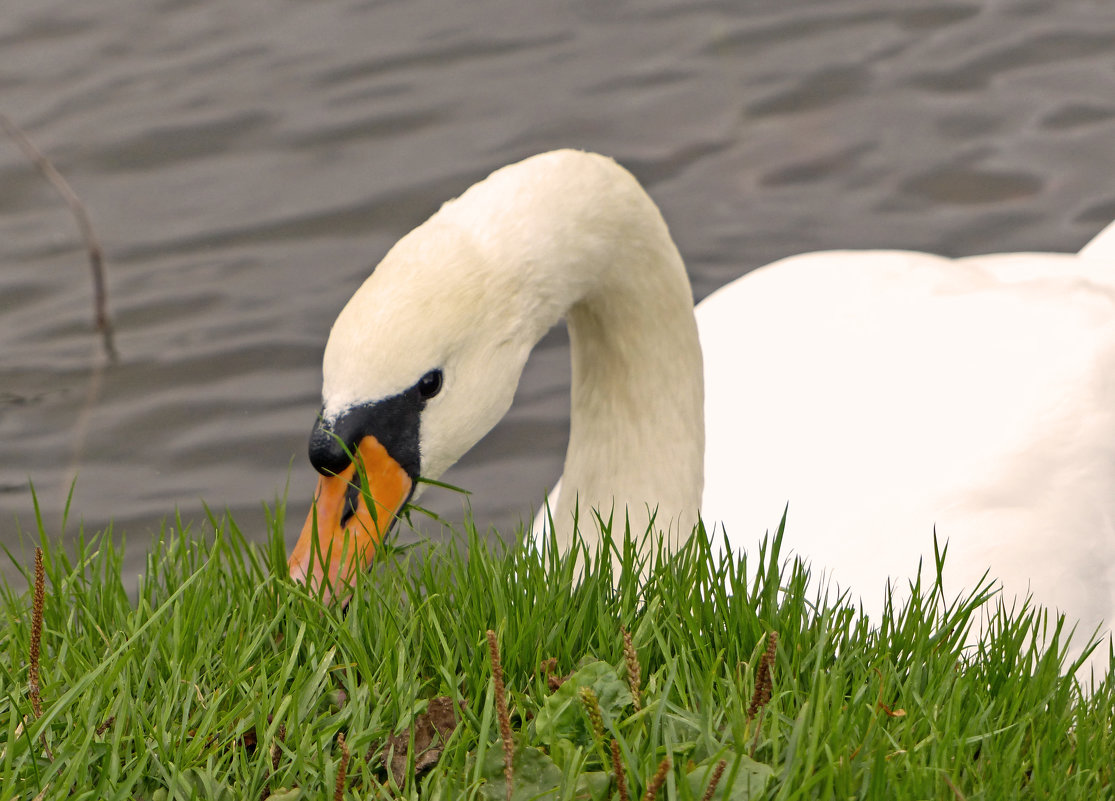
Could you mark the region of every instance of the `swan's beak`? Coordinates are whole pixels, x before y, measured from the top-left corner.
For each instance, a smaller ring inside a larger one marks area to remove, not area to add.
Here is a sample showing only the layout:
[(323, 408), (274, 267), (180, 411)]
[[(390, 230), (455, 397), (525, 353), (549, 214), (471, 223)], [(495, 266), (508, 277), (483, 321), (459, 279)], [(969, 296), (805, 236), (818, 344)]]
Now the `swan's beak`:
[[(354, 581), (356, 573), (369, 565), (377, 546), (393, 523), (396, 515), (410, 495), (414, 483), (406, 472), (374, 437), (368, 436), (361, 440), (356, 450), (357, 462), (363, 466), (363, 475), (353, 463), (337, 475), (321, 477), (307, 521), (288, 561), (290, 576), (316, 590), (327, 575), (326, 599), (343, 595), (342, 589)], [(366, 491), (373, 501), (372, 510), (368, 508), (362, 488), (366, 476)]]

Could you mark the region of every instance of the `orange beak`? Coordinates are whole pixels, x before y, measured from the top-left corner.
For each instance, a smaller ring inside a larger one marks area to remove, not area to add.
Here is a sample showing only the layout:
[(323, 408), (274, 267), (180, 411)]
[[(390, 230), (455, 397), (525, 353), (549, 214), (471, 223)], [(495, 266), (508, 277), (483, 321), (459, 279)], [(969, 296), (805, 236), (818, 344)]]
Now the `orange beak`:
[(411, 492), (413, 480), (374, 437), (368, 436), (361, 440), (356, 450), (357, 461), (362, 464), (373, 508), (369, 510), (356, 464), (352, 464), (337, 475), (321, 477), (306, 523), (288, 561), (290, 576), (316, 590), (327, 576), (326, 600), (342, 595), (342, 588), (352, 584), (358, 571), (369, 566), (376, 549)]

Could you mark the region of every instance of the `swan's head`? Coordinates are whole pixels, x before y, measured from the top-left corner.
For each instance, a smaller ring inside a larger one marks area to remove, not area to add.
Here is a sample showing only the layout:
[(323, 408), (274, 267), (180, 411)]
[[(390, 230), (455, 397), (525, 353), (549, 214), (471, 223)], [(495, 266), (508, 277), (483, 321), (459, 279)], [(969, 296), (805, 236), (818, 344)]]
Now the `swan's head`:
[[(355, 570), (367, 564), (398, 511), (418, 489), (418, 478), (436, 479), (489, 431), (508, 410), (530, 349), (573, 303), (589, 295), (603, 271), (616, 261), (617, 249), (638, 250), (642, 243), (667, 234), (655, 208), (629, 173), (604, 156), (559, 150), (495, 171), (398, 242), (342, 310), (331, 331), (323, 359), (323, 407), (310, 439), (310, 458), (321, 475), (313, 508), (289, 561), (291, 576), (317, 583), (326, 575), (345, 584)], [(648, 220), (653, 234), (630, 224), (629, 220)], [(678, 260), (682, 289), (689, 289)]]
[[(289, 562), (292, 576), (320, 580), (326, 568), (331, 582), (336, 582), (342, 565), (346, 568), (342, 581), (367, 564), (398, 511), (419, 489), (417, 478), (437, 479), (501, 419), (510, 406), (525, 361), (534, 342), (511, 287), (489, 265), (468, 232), (433, 218), (400, 241), (349, 301), (334, 323), (323, 358), (323, 407), (310, 437), (309, 455), (320, 476), (314, 506)], [(315, 533), (324, 560), (313, 554)]]
[[(293, 577), (318, 581), (326, 572), (334, 583), (344, 566), (344, 581), (368, 562), (397, 512), (418, 489), (417, 478), (436, 479), (477, 442), (508, 410), (530, 349), (561, 312), (542, 310), (552, 292), (534, 280), (535, 266), (545, 245), (532, 236), (536, 215), (523, 211), (539, 193), (523, 169), (506, 168), (453, 201), (397, 243), (341, 311), (330, 334), (323, 359), (323, 407), (310, 439), (310, 458), (320, 477), (314, 506), (288, 564)], [(367, 496), (376, 500), (370, 509), (364, 500)]]

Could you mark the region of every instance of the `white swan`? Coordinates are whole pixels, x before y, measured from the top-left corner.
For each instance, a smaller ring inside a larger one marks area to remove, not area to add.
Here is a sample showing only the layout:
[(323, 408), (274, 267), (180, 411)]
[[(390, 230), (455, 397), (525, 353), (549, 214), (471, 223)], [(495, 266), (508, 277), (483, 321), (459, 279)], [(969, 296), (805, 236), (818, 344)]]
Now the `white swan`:
[[(933, 527), (950, 545), (946, 590), (970, 587), (989, 569), (1015, 597), (1031, 589), (1037, 600), (1081, 619), (1087, 634), (1103, 620), (1115, 621), (1115, 224), (1078, 254), (1002, 254), (954, 260), (901, 251), (827, 252), (791, 257), (750, 273), (708, 297), (695, 311), (683, 262), (654, 203), (628, 172), (604, 156), (558, 150), (497, 170), (398, 242), (339, 314), (325, 349), (322, 415), (311, 439), (311, 459), (320, 472), (315, 518), (333, 579), (341, 571), (340, 538), (352, 536), (359, 563), (366, 563), (387, 524), (413, 491), (415, 477), (437, 478), (505, 414), (532, 345), (563, 315), (568, 320), (572, 355), (571, 441), (553, 513), (559, 542), (569, 542), (573, 507), (628, 510), (636, 529), (651, 507), (674, 542), (689, 536), (698, 514), (724, 527), (734, 548), (752, 547), (790, 505), (786, 543), (837, 581), (868, 599), (882, 596), (886, 579), (913, 575), (919, 558), (933, 555)], [(342, 444), (363, 455), (379, 514), (371, 515), (350, 484), (354, 470)], [(289, 561), (292, 576), (322, 576), (319, 560), (310, 565), (313, 511)]]

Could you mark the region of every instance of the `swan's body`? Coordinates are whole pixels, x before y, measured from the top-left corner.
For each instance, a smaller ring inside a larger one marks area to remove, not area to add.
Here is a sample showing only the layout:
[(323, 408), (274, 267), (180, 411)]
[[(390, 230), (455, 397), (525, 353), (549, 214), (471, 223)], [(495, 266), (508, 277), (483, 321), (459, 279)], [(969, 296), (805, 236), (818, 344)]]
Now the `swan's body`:
[[(742, 342), (734, 371), (706, 370), (706, 420), (711, 432), (706, 464), (705, 513), (732, 531), (758, 531), (773, 524), (789, 499), (788, 540), (795, 551), (879, 608), (885, 576), (910, 577), (923, 557), (932, 566), (933, 529), (949, 546), (944, 588), (954, 594), (973, 587), (987, 569), (1009, 595), (1023, 597), (1030, 588), (1037, 600), (1083, 618), (1090, 632), (1102, 619), (1115, 620), (1115, 280), (1115, 262), (1088, 264), (1073, 256), (1018, 254), (951, 261), (913, 252), (811, 253), (760, 269), (704, 301), (698, 314), (709, 365), (725, 355), (724, 341)], [(737, 398), (734, 409), (713, 399)]]
[[(652, 508), (673, 542), (688, 537), (698, 514), (725, 531), (734, 550), (748, 550), (789, 509), (786, 540), (793, 551), (869, 602), (881, 597), (887, 580), (909, 577), (933, 551), (933, 531), (949, 543), (945, 590), (970, 589), (988, 568), (1008, 593), (1062, 609), (1088, 629), (1115, 618), (1115, 227), (1078, 254), (1011, 254), (951, 260), (910, 252), (828, 252), (793, 257), (755, 271), (711, 295), (694, 313), (685, 269), (657, 208), (629, 173), (601, 156), (560, 150), (504, 168), (447, 205), (395, 247), (337, 318), (324, 358), (323, 419), (311, 444), (311, 458), (327, 474), (347, 465), (327, 434), (335, 433), (353, 449), (382, 441), (400, 484), (382, 504), (395, 512), (418, 475), (435, 479), (494, 425), (507, 409), (529, 349), (562, 315), (569, 321), (573, 366), (571, 437), (560, 492), (550, 495), (559, 544), (569, 542), (574, 507), (628, 510), (635, 528)], [(381, 529), (360, 508), (352, 519), (318, 510), (318, 525), (356, 536), (367, 559)], [(309, 522), (290, 565), (298, 576), (308, 572)], [(445, 389), (427, 399), (418, 382), (437, 371)]]

